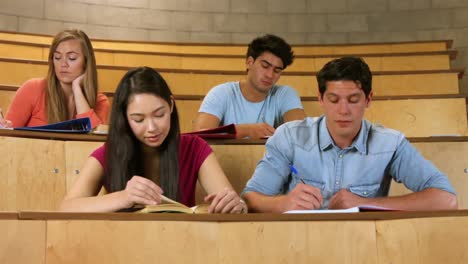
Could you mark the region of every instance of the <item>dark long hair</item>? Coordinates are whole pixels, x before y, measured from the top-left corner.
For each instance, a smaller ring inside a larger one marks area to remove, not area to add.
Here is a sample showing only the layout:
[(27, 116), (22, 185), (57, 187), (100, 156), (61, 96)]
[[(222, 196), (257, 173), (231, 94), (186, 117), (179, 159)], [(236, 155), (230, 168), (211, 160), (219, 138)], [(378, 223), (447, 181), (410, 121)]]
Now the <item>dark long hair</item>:
[[(136, 94), (151, 94), (159, 97), (166, 101), (171, 107), (173, 103), (172, 94), (167, 84), (160, 74), (151, 68), (147, 67), (142, 67), (128, 71), (120, 82), (115, 93), (113, 101), (110, 123), (109, 132), (106, 143), (106, 152), (105, 157), (106, 161), (104, 185), (108, 192), (113, 192), (125, 189), (126, 184), (133, 175), (139, 175), (145, 177), (143, 169), (143, 160), (140, 141), (136, 138), (131, 129), (127, 117), (127, 108), (130, 97)], [(178, 113), (175, 103), (171, 115), (171, 123), (169, 132), (163, 143), (156, 149), (160, 154), (160, 167), (159, 171), (160, 179), (160, 186), (164, 191), (165, 196), (174, 199), (178, 199), (178, 182), (179, 176), (178, 155), (179, 137), (180, 133)]]

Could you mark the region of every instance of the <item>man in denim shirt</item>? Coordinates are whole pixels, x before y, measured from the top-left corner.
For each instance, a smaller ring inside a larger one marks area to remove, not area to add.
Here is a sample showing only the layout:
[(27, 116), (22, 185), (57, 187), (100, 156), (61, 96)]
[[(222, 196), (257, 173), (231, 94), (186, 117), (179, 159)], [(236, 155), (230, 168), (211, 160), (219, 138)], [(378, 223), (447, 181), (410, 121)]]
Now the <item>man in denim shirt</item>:
[[(373, 205), (405, 210), (457, 209), (457, 199), (453, 188), (445, 175), (419, 153), (406, 139), (402, 133), (371, 123), (363, 118), (365, 110), (370, 105), (372, 97), (372, 76), (367, 64), (361, 58), (345, 57), (328, 62), (317, 75), (319, 90), (319, 100), (324, 112), (324, 116), (286, 123), (278, 128), (275, 133), (266, 143), (266, 154), (257, 166), (253, 176), (248, 182), (243, 195), (251, 210), (261, 212), (281, 212), (292, 210), (329, 208), (340, 209), (363, 205)], [(404, 196), (387, 197), (392, 178), (415, 192)]]

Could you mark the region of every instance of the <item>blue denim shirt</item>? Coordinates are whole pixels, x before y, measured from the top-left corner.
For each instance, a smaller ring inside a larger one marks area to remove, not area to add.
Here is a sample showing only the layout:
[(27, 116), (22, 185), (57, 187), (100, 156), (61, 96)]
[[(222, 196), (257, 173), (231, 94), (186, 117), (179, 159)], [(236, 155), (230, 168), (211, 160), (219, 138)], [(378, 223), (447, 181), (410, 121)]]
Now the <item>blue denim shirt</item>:
[[(447, 177), (417, 151), (400, 132), (363, 120), (360, 132), (353, 143), (348, 148), (342, 149), (335, 145), (326, 127), (325, 116), (315, 118), (307, 118), (302, 121), (293, 121), (280, 126), (266, 144), (266, 152), (263, 158), (258, 164), (252, 177), (247, 184), (244, 193), (252, 191), (271, 196), (289, 193), (300, 181), (299, 176), (307, 183), (320, 189), (324, 199), (323, 208), (327, 208), (329, 200), (333, 195), (341, 189), (346, 189), (362, 197), (378, 197), (387, 196), (392, 178), (396, 181), (402, 183), (409, 189), (416, 192), (432, 187), (455, 193)], [(297, 169), (298, 175), (291, 174), (290, 163)]]

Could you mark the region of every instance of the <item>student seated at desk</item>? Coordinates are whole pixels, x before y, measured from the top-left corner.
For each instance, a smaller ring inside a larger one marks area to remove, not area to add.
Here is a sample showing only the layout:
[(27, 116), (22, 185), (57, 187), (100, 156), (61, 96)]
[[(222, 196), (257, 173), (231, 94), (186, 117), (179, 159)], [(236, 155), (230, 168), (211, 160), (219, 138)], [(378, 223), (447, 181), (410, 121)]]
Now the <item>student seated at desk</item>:
[[(234, 190), (224, 174), (210, 146), (201, 138), (191, 135), (180, 135), (178, 114), (174, 98), (165, 80), (152, 68), (142, 67), (128, 72), (121, 81), (114, 96), (109, 131), (106, 144), (95, 150), (87, 160), (77, 180), (61, 204), (61, 211), (112, 212), (138, 205), (151, 205), (161, 203), (161, 194), (188, 206), (195, 205), (195, 187), (198, 179), (208, 195), (204, 201), (210, 203), (209, 211), (217, 213), (235, 213), (246, 212), (246, 205)], [(96, 196), (103, 185), (109, 194)]]
[(276, 84), (285, 68), (293, 62), (294, 55), (289, 44), (279, 37), (272, 35), (267, 35), (254, 39), (248, 46), (246, 65), (247, 72), (246, 79), (238, 82), (230, 82), (219, 85), (211, 89), (203, 101), (193, 127), (194, 130), (208, 129), (217, 127), (221, 125), (236, 124), (237, 138), (248, 138), (257, 139), (270, 136), (274, 133), (276, 127), (291, 120), (301, 120), (305, 118), (305, 113), (299, 97), (294, 89), (288, 86)]
[(109, 102), (106, 96), (98, 91), (96, 62), (92, 45), (87, 35), (82, 30), (66, 30), (57, 34), (53, 40), (49, 52), (48, 61), (49, 67), (47, 77), (43, 79), (32, 79), (24, 83), (18, 90), (10, 106), (5, 118), (0, 118), (0, 126), (7, 127), (39, 126), (78, 118), (89, 117), (93, 128), (107, 123), (109, 108)]
[[(371, 205), (406, 210), (436, 210), (457, 208), (457, 199), (454, 190), (447, 177), (417, 151), (400, 132), (377, 125), (363, 119), (365, 109), (369, 107), (372, 97), (372, 76), (367, 64), (359, 58), (345, 57), (328, 62), (317, 75), (319, 91), (319, 102), (323, 109), (325, 116), (290, 122), (279, 127), (275, 133), (266, 143), (266, 152), (246, 186), (243, 195), (250, 209), (260, 212), (281, 212), (300, 209), (341, 209), (364, 205)], [(387, 197), (392, 178), (414, 192), (404, 196)]]

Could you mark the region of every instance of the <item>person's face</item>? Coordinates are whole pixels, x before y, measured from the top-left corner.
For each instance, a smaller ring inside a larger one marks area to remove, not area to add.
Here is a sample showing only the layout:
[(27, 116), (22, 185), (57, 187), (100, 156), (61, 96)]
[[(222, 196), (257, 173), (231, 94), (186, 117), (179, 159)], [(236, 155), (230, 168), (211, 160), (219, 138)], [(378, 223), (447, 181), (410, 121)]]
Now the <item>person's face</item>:
[(262, 93), (267, 93), (272, 87), (278, 81), (283, 70), (283, 63), (281, 59), (270, 52), (264, 52), (254, 60), (252, 57), (248, 57), (246, 63), (247, 69), (248, 71), (247, 76), (248, 80), (254, 89)]
[(55, 72), (57, 78), (62, 85), (70, 85), (72, 81), (81, 75), (84, 71), (84, 66), (85, 60), (81, 46), (79, 40), (73, 39), (61, 42), (57, 47), (53, 55), (53, 60)]
[(361, 88), (360, 84), (353, 81), (328, 81), (326, 84), (326, 91), (319, 97), (319, 101), (326, 117), (326, 122), (328, 130), (334, 139), (337, 137), (351, 142), (359, 132), (364, 114), (366, 109), (370, 104), (372, 96), (371, 92), (367, 98), (366, 97), (364, 92)]
[(140, 142), (149, 147), (158, 147), (164, 142), (170, 130), (171, 122), (171, 117), (172, 107), (166, 101), (159, 97), (151, 94), (136, 94), (131, 96), (127, 108), (127, 118), (131, 129), (135, 136)]

